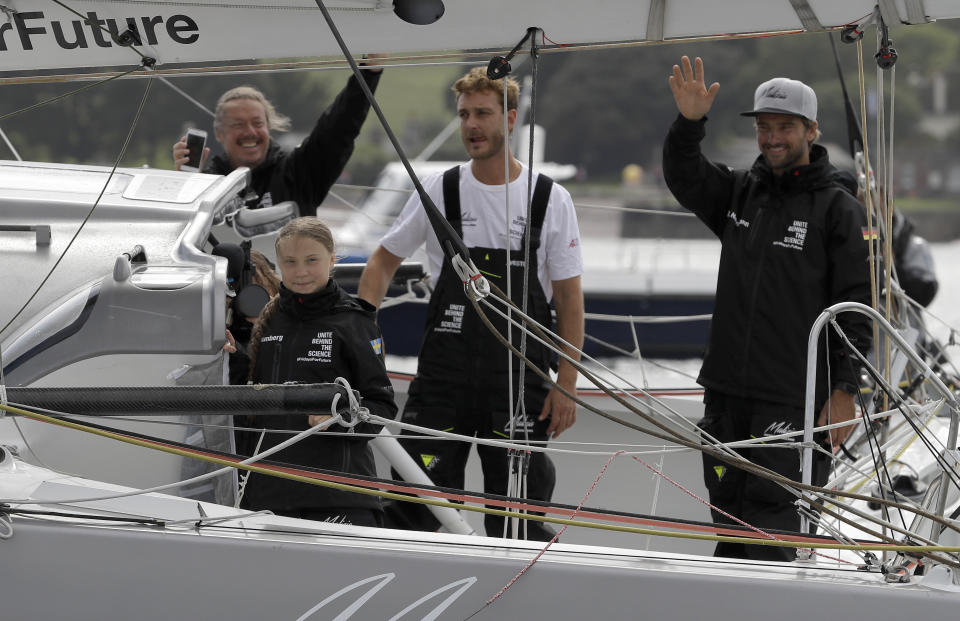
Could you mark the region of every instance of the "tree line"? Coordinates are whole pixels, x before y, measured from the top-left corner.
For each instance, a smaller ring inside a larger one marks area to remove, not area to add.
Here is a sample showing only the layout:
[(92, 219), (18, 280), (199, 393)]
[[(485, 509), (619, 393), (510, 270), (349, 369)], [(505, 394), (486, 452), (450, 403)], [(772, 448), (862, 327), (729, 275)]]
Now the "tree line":
[[(710, 118), (706, 148), (721, 153), (731, 140), (752, 137), (752, 121), (737, 114), (751, 107), (755, 85), (777, 75), (803, 80), (818, 92), (823, 139), (845, 144), (847, 131), (840, 85), (827, 33), (629, 47), (601, 51), (547, 52), (539, 55), (536, 122), (547, 129), (546, 159), (577, 165), (593, 180), (617, 181), (624, 166), (634, 163), (656, 171), (663, 137), (676, 112), (666, 81), (672, 66), (683, 55), (704, 57), (708, 81), (719, 81), (721, 89)], [(170, 167), (170, 146), (191, 125), (212, 131), (212, 117), (161, 81), (141, 79), (120, 79), (64, 96), (88, 84), (4, 85), (0, 116), (63, 96), (54, 102), (4, 119), (0, 125), (23, 159), (109, 165), (116, 161), (133, 122), (137, 122), (120, 165)], [(943, 86), (949, 113), (956, 115), (960, 100), (960, 82), (955, 61), (960, 51), (960, 20), (894, 29), (890, 33), (900, 58), (896, 66), (896, 147), (930, 158), (958, 160), (955, 129), (938, 136), (920, 128), (932, 117), (934, 83)], [(450, 85), (464, 67), (426, 69), (396, 67), (386, 71), (377, 97), (409, 155), (417, 154), (455, 114)], [(295, 72), (173, 78), (175, 86), (212, 110), (221, 92), (242, 83), (260, 87), (294, 123), (290, 144), (309, 131), (314, 121), (347, 80), (344, 71)], [(371, 114), (347, 172), (352, 183), (370, 183), (384, 163), (396, 158)], [(869, 29), (863, 43), (871, 135), (875, 130), (873, 116), (877, 110), (874, 30)], [(859, 87), (855, 45), (838, 44), (843, 73), (859, 114)], [(462, 149), (454, 136), (437, 156), (461, 160)], [(0, 157), (14, 159), (5, 145), (0, 145)], [(530, 71), (529, 62), (521, 62), (518, 77)], [(885, 73), (887, 90), (894, 74)]]

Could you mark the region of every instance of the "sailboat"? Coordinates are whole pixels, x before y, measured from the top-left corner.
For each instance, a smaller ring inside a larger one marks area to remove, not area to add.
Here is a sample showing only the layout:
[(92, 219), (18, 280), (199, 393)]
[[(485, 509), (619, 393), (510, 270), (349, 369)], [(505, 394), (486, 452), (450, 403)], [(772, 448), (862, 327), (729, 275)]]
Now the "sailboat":
[[(0, 406), (4, 413), (0, 471), (0, 552), (4, 553), (0, 605), (6, 619), (201, 618), (275, 619), (670, 618), (806, 619), (822, 610), (846, 618), (953, 617), (960, 605), (956, 427), (959, 414), (956, 398), (933, 369), (896, 336), (895, 375), (909, 367), (929, 382), (936, 399), (904, 404), (888, 442), (931, 436), (943, 443), (917, 472), (916, 483), (927, 489), (914, 504), (854, 492), (876, 479), (862, 463), (837, 474), (836, 503), (846, 501), (825, 535), (772, 533), (589, 508), (589, 504), (554, 506), (293, 469), (282, 474), (321, 484), (346, 485), (387, 496), (409, 490), (450, 512), (452, 500), (509, 511), (534, 510), (557, 525), (602, 523), (606, 529), (694, 538), (745, 538), (816, 551), (792, 563), (753, 562), (669, 552), (481, 537), (459, 532), (419, 533), (296, 520), (163, 493), (181, 484), (184, 457), (225, 467), (277, 471), (219, 448), (198, 449), (184, 443), (179, 423), (181, 388), (166, 389), (189, 370), (204, 370), (223, 344), (226, 263), (201, 249), (213, 226), (260, 231), (290, 216), (282, 207), (266, 213), (247, 213), (238, 198), (249, 173), (241, 168), (225, 177), (149, 169), (0, 162), (0, 252), (19, 268), (5, 270), (0, 308)], [(17, 0), (0, 32), (0, 71), (87, 67), (160, 74), (180, 63), (340, 54), (340, 46), (323, 22), (331, 16), (345, 42), (355, 49), (401, 52), (458, 49), (507, 50), (532, 26), (571, 48), (599, 45), (645, 45), (683, 39), (768, 32), (796, 33), (960, 17), (960, 7), (942, 1), (850, 2), (751, 0), (732, 8), (707, 0), (574, 2), (335, 0), (328, 4), (204, 2), (55, 2)], [(265, 410), (288, 398), (281, 392), (251, 405), (246, 387), (189, 387), (191, 403), (209, 402), (215, 416), (242, 406)], [(365, 415), (347, 386), (323, 386), (310, 402), (342, 418)], [(906, 506), (912, 535), (888, 528), (879, 538), (868, 525), (872, 504)], [(631, 412), (651, 414), (657, 403), (620, 397)], [(675, 420), (673, 430), (699, 444), (686, 422)], [(283, 36), (262, 37), (264, 25)], [(868, 312), (858, 307), (828, 312)]]

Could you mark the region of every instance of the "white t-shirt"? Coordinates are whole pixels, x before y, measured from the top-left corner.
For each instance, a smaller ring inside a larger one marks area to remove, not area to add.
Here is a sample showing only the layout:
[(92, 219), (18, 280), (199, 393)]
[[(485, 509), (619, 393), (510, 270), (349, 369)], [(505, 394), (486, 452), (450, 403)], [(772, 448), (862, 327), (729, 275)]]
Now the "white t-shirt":
[[(559, 184), (553, 183), (541, 235), (541, 243), (537, 252), (538, 278), (548, 301), (553, 297), (551, 281), (568, 279), (582, 274), (583, 268), (579, 230), (571, 195)], [(466, 247), (505, 248), (506, 196), (504, 185), (489, 185), (479, 182), (472, 173), (471, 166), (468, 162), (460, 166), (460, 194), (463, 236)], [(398, 257), (409, 257), (425, 242), (431, 283), (435, 286), (439, 277), (444, 256), (437, 238), (430, 225), (417, 193), (415, 191), (380, 243), (387, 250)], [(522, 250), (527, 210), (527, 167), (522, 165), (522, 172), (509, 186), (509, 197), (511, 250)], [(443, 216), (445, 212), (442, 185), (442, 172), (423, 179), (422, 185)], [(534, 188), (538, 177), (536, 172), (533, 179)], [(517, 288), (523, 283), (512, 283)]]

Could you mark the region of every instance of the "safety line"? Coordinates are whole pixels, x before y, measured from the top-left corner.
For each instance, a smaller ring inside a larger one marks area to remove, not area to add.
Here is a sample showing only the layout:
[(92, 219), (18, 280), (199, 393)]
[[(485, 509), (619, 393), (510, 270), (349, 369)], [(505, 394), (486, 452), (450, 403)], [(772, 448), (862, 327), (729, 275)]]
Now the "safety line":
[[(208, 452), (178, 448), (168, 443), (142, 440), (119, 433), (110, 432), (11, 406), (0, 405), (0, 409), (32, 419), (91, 433), (103, 437), (184, 457), (193, 457), (200, 460), (300, 482), (389, 499), (450, 508), (506, 517), (517, 517), (514, 511), (476, 507), (428, 498), (423, 498), (362, 487), (363, 481), (355, 478), (317, 473), (295, 468), (243, 465)], [(687, 528), (694, 531), (711, 531), (719, 533), (737, 533), (738, 536), (720, 534), (712, 535), (695, 532), (676, 532), (647, 528), (599, 523), (529, 514), (525, 514), (518, 517), (546, 523), (575, 526), (609, 531), (707, 541), (720, 541), (784, 547), (809, 547), (842, 550), (881, 550), (926, 553), (939, 552), (960, 553), (960, 546), (908, 545), (893, 543), (862, 541), (856, 544), (840, 544), (827, 539), (790, 532), (791, 539), (774, 541), (754, 538), (734, 529), (721, 527), (714, 529), (698, 526), (679, 525), (666, 519), (642, 519), (596, 513), (596, 518), (629, 523), (659, 524), (669, 528)], [(570, 515), (575, 511), (525, 503), (487, 499), (477, 499), (473, 496), (452, 494), (407, 486), (378, 484), (389, 489), (404, 489), (416, 494), (427, 494), (440, 498), (447, 497), (511, 508)], [(340, 483), (336, 481), (352, 481), (361, 485)], [(582, 512), (583, 517), (595, 515)], [(39, 502), (21, 504), (44, 504)]]

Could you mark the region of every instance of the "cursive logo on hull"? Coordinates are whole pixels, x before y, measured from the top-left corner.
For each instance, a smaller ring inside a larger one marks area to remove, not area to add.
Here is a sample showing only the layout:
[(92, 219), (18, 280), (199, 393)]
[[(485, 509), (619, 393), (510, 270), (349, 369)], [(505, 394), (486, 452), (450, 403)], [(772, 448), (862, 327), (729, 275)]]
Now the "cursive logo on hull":
[[(300, 616), (296, 621), (307, 621), (318, 619), (316, 613), (339, 599), (338, 607), (348, 602), (347, 607), (336, 617), (334, 621), (345, 621), (352, 618), (366, 603), (388, 584), (396, 578), (396, 574), (391, 572), (363, 579), (346, 586), (324, 599)], [(389, 621), (401, 621), (408, 614), (435, 600), (447, 595), (440, 601), (429, 611), (421, 610), (415, 618), (425, 621), (432, 621), (436, 619), (478, 581), (474, 575), (442, 586), (399, 609), (397, 613), (391, 617)], [(344, 601), (353, 596), (353, 601)]]

